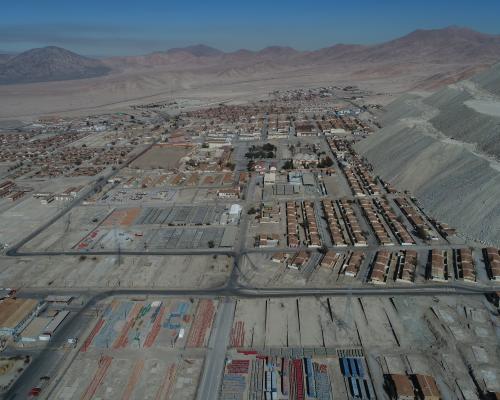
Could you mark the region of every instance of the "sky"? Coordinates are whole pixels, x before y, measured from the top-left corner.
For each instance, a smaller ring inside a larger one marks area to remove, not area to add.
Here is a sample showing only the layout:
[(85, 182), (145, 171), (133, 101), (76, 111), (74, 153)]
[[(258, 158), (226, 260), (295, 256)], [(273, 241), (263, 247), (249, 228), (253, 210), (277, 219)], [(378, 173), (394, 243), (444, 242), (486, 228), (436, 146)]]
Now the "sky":
[(220, 1), (214, 0), (197, 1), (189, 0), (17, 0), (3, 2), (0, 14), (0, 52), (20, 52), (31, 48), (51, 45), (63, 47), (81, 54), (97, 56), (132, 55), (141, 54), (201, 43), (227, 51), (243, 48), (255, 50), (272, 45), (290, 46), (300, 50), (310, 50), (341, 43), (374, 44), (402, 36), (416, 29), (432, 29), (455, 25), (467, 27), (486, 33), (500, 34), (500, 0), (418, 0), (343, 0), (311, 0), (307, 1), (285, 0)]

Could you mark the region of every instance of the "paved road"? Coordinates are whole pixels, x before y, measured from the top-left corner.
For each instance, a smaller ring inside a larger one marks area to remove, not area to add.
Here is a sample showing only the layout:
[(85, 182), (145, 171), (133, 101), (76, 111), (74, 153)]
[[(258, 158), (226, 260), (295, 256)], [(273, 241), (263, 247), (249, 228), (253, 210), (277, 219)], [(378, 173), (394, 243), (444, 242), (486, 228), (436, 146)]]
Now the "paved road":
[(211, 338), (209, 345), (209, 350), (206, 357), (204, 365), (204, 369), (200, 383), (197, 392), (197, 400), (217, 400), (224, 367), (226, 351), (229, 344), (230, 334), (234, 315), (235, 305), (234, 300), (226, 297), (221, 304), (215, 320)]
[[(150, 251), (120, 250), (120, 255), (140, 256), (163, 255), (209, 255), (218, 254), (234, 256), (252, 253), (265, 253), (269, 254), (285, 252), (295, 252), (301, 250), (306, 250), (312, 252), (319, 250), (302, 246), (295, 248), (282, 247), (272, 248), (244, 248), (240, 247), (236, 249), (232, 248), (181, 249), (149, 250)], [(434, 249), (447, 250), (463, 247), (458, 245), (445, 244), (420, 244), (409, 246), (394, 245), (390, 246), (381, 246), (376, 244), (372, 244), (367, 246), (326, 246), (327, 250), (340, 251), (376, 251), (382, 249), (391, 251), (408, 250), (413, 250), (417, 251)], [(100, 250), (78, 251), (18, 251), (12, 248), (5, 254), (8, 256), (21, 256), (25, 257), (42, 256), (58, 256), (103, 255), (117, 255), (119, 250)], [(241, 227), (245, 222), (240, 222), (240, 230), (241, 240), (237, 241), (242, 244), (245, 240), (243, 236), (246, 236)]]

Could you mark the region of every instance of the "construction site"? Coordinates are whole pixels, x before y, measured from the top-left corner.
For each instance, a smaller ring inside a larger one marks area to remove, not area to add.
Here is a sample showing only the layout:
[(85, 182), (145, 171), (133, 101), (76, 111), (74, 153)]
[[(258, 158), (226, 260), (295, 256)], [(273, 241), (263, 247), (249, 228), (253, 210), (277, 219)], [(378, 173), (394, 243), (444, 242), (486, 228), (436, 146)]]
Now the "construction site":
[[(409, 380), (414, 376), (432, 382), (435, 398), (478, 399), (477, 393), (493, 393), (500, 388), (500, 371), (497, 365), (496, 338), (493, 332), (498, 321), (493, 306), (482, 298), (440, 297), (349, 297), (288, 298), (264, 300), (243, 300), (237, 301), (220, 395), (220, 399), (313, 399), (371, 399), (392, 396), (390, 380), (398, 374)], [(441, 350), (434, 351), (438, 344)]]

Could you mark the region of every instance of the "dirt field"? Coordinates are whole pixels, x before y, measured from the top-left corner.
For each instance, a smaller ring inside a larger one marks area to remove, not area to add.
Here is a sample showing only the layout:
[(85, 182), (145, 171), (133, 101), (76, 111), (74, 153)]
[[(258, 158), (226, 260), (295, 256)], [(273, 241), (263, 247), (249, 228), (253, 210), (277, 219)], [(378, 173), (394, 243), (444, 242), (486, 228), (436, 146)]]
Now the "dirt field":
[(25, 359), (22, 357), (11, 357), (7, 358), (0, 358), (0, 395), (17, 379), (22, 372), (29, 364), (29, 359)]
[(84, 287), (99, 288), (122, 287), (157, 287), (184, 288), (221, 286), (228, 278), (232, 259), (225, 256), (218, 256), (214, 258), (210, 256), (145, 256), (140, 257), (132, 256), (102, 256), (92, 257), (84, 255), (80, 257), (39, 257), (35, 260), (31, 258), (12, 258), (6, 257), (0, 258), (0, 287), (52, 287), (57, 288)]
[[(482, 297), (447, 296), (441, 297), (399, 297), (388, 298), (343, 296), (339, 297), (319, 297), (313, 298), (290, 298), (241, 300), (237, 301), (230, 343), (232, 350), (229, 354), (230, 359), (252, 359), (256, 353), (277, 358), (265, 363), (280, 368), (280, 357), (310, 357), (315, 355), (364, 358), (369, 369), (369, 379), (373, 382), (377, 398), (388, 398), (383, 388), (384, 374), (422, 374), (434, 377), (443, 399), (478, 399), (474, 395), (476, 388), (468, 371), (469, 366), (482, 391), (497, 391), (500, 386), (500, 371), (496, 365), (498, 356), (493, 349), (497, 347), (498, 333), (494, 331), (499, 322), (496, 310)], [(333, 382), (333, 398), (353, 398), (346, 395), (350, 390), (340, 376), (341, 368), (337, 358), (329, 370)], [(241, 382), (240, 390), (256, 390), (247, 375)], [(243, 369), (230, 368), (233, 372), (226, 368), (226, 374), (242, 374)], [(340, 387), (344, 393), (335, 394)], [(326, 362), (324, 357), (317, 362)]]
[(163, 145), (156, 145), (132, 163), (131, 168), (149, 169), (153, 169), (157, 168), (170, 169), (177, 167), (180, 159), (189, 153), (189, 149), (182, 147), (175, 147)]

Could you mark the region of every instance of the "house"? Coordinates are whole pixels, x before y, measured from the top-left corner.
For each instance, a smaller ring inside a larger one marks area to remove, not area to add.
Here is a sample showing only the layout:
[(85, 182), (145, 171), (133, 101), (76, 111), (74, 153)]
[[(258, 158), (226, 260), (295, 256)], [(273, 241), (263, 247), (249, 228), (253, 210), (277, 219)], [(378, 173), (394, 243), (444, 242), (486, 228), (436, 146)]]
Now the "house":
[(256, 246), (262, 248), (277, 247), (279, 243), (279, 235), (277, 234), (270, 234), (264, 233), (266, 234), (261, 234), (257, 237), (257, 241)]
[(288, 268), (299, 270), (304, 267), (309, 260), (309, 255), (307, 252), (303, 251), (299, 251), (291, 260), (288, 264)]
[(400, 374), (391, 374), (386, 376), (386, 380), (388, 381), (388, 386), (391, 392), (391, 399), (398, 400), (415, 400), (415, 392), (413, 384), (408, 375)]
[(281, 253), (276, 253), (272, 256), (271, 261), (278, 263), (282, 263), (286, 261), (287, 259), (287, 254), (285, 253), (279, 252)]
[(333, 251), (329, 250), (325, 255), (321, 261), (320, 266), (324, 268), (333, 269), (336, 263), (339, 258), (339, 255)]
[(317, 155), (313, 154), (302, 153), (298, 153), (293, 156), (292, 160), (293, 162), (293, 166), (296, 168), (305, 168), (316, 167), (319, 161), (319, 159)]
[(220, 189), (217, 191), (217, 195), (219, 198), (234, 199), (238, 199), (240, 195), (240, 188), (239, 186), (234, 188)]
[(269, 172), (264, 174), (264, 185), (271, 185), (276, 183), (276, 173), (274, 172)]
[(265, 161), (259, 161), (255, 163), (253, 167), (253, 170), (261, 174), (263, 174), (267, 169), (267, 165)]
[(417, 374), (414, 375), (417, 391), (417, 398), (421, 400), (440, 400), (441, 398), (440, 392), (434, 379), (432, 376)]

